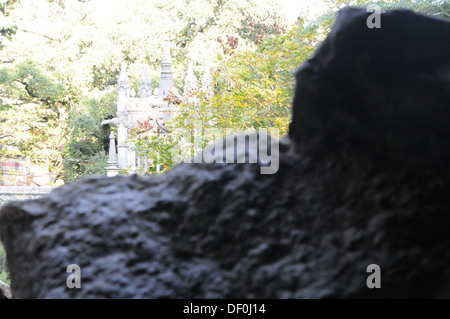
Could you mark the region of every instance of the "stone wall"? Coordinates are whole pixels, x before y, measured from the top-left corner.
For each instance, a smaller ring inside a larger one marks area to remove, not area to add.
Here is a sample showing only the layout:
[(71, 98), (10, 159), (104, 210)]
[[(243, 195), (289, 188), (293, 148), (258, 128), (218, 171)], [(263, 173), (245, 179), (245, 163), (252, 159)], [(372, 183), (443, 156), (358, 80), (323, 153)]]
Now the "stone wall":
[(0, 206), (11, 200), (24, 200), (35, 199), (45, 195), (52, 191), (55, 187), (49, 187), (27, 186), (0, 186)]

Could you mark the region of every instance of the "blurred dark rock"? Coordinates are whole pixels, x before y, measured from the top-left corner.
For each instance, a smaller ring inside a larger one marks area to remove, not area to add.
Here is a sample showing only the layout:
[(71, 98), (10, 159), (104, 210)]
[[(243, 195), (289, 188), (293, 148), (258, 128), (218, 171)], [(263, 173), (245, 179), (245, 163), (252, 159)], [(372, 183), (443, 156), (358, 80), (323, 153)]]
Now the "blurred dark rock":
[(348, 8), (341, 11), (335, 26), (312, 58), (304, 63), (297, 72), (293, 112), (293, 120), (290, 125), (290, 136), (298, 144), (298, 148), (328, 156), (330, 152), (349, 153), (371, 153), (376, 160), (402, 160), (411, 156), (425, 160), (449, 158), (450, 126), (447, 121), (450, 117), (449, 87), (450, 77), (450, 22), (434, 19), (404, 10), (388, 11), (380, 17), (381, 28), (368, 28), (365, 23), (370, 14), (362, 10)]
[[(450, 23), (404, 11), (387, 12), (381, 15), (381, 29), (367, 29), (366, 22), (369, 13), (349, 8), (341, 11), (332, 32), (311, 59), (298, 70), (290, 137), (281, 140), (278, 173), (262, 175), (258, 164), (181, 164), (171, 171), (156, 178), (137, 177), (87, 178), (63, 187), (38, 200), (8, 203), (0, 211), (0, 235), (7, 252), (13, 296), (17, 298), (364, 298), (450, 297), (448, 274), (450, 262), (450, 171), (449, 167), (450, 133)], [(81, 268), (81, 289), (67, 289), (68, 264), (78, 264)], [(381, 268), (381, 289), (369, 289), (366, 285), (369, 264), (378, 264)]]

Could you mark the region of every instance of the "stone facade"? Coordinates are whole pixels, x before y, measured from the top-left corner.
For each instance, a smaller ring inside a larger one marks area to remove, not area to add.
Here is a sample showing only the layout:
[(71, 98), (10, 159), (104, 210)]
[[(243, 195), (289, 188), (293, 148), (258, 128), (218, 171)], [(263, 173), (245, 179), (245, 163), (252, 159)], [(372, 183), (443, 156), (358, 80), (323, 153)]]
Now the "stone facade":
[[(192, 64), (190, 64), (185, 81), (184, 96), (180, 94), (175, 86), (172, 70), (172, 63), (170, 53), (168, 39), (166, 41), (162, 63), (160, 83), (158, 87), (152, 90), (146, 66), (143, 71), (140, 81), (139, 93), (137, 97), (135, 92), (130, 86), (130, 82), (128, 77), (125, 63), (122, 64), (121, 71), (117, 87), (117, 109), (116, 118), (103, 121), (101, 125), (112, 124), (117, 126), (117, 152), (115, 148), (115, 135), (110, 135), (110, 146), (108, 163), (107, 168), (107, 176), (116, 176), (120, 169), (127, 169), (134, 173), (140, 168), (148, 164), (145, 158), (140, 158), (136, 152), (133, 144), (130, 140), (128, 135), (131, 129), (137, 125), (138, 121), (149, 121), (150, 125), (154, 127), (154, 134), (165, 133), (164, 126), (165, 121), (168, 120), (176, 109), (176, 105), (169, 102), (166, 98), (169, 94), (189, 102), (195, 102), (193, 96), (197, 88), (197, 81), (192, 68)], [(202, 90), (208, 92), (212, 92), (212, 79), (208, 69), (209, 68), (205, 68), (205, 74), (202, 81)]]
[(8, 201), (15, 200), (24, 200), (35, 199), (40, 197), (46, 195), (55, 188), (53, 187), (26, 186), (0, 186), (0, 206)]

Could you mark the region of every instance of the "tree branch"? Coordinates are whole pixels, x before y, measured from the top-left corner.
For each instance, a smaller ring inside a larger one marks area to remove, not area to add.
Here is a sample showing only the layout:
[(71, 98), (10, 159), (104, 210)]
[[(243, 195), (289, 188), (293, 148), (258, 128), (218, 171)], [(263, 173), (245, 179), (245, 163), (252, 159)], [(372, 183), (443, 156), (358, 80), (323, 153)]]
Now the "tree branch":
[(19, 29), (20, 31), (28, 33), (35, 34), (35, 35), (43, 37), (52, 41), (56, 41), (61, 42), (61, 40), (59, 39), (55, 39), (51, 37), (44, 34), (33, 31), (23, 29)]
[(30, 85), (26, 82), (19, 80), (16, 79), (15, 81), (24, 85), (25, 90), (28, 94), (30, 96), (37, 99), (42, 102), (44, 103), (52, 109), (57, 115), (58, 119), (60, 118), (60, 114), (59, 110), (56, 105), (52, 105), (49, 98), (43, 98), (36, 94)]

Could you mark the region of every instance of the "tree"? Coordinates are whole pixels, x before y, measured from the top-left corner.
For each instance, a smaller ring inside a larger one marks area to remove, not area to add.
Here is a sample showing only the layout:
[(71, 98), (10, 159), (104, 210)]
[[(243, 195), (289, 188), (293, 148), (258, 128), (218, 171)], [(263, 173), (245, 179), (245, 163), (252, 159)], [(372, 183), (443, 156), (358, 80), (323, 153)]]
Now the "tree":
[(12, 157), (17, 156), (30, 156), (32, 162), (39, 164), (50, 172), (55, 173), (55, 181), (60, 178), (62, 159), (60, 151), (65, 142), (67, 97), (67, 93), (65, 89), (59, 82), (55, 75), (47, 72), (40, 66), (32, 61), (26, 61), (0, 69), (0, 96), (3, 100), (0, 110), (0, 138), (2, 145), (0, 149), (0, 155)]
[[(144, 138), (135, 132), (133, 136), (138, 151), (153, 160), (154, 166), (150, 167), (149, 173), (163, 172), (173, 167), (183, 158), (191, 156), (208, 144), (233, 132), (255, 131), (261, 128), (276, 129), (282, 134), (287, 132), (291, 111), (291, 102), (294, 85), (294, 71), (312, 53), (315, 40), (315, 28), (305, 29), (301, 23), (297, 23), (288, 31), (282, 26), (275, 32), (262, 33), (260, 37), (253, 37), (255, 49), (239, 50), (236, 38), (228, 36), (226, 41), (218, 39), (222, 47), (219, 57), (221, 63), (215, 73), (215, 89), (213, 97), (201, 92), (197, 92), (198, 103), (180, 103), (177, 107), (178, 111), (167, 124), (170, 132), (167, 136), (151, 135)], [(188, 148), (187, 152), (179, 149), (180, 144)], [(160, 170), (158, 165), (162, 165), (164, 169)]]
[[(254, 131), (260, 128), (276, 128), (282, 134), (286, 133), (291, 119), (291, 103), (295, 85), (294, 78), (295, 71), (312, 53), (325, 37), (334, 21), (338, 9), (347, 4), (360, 6), (367, 5), (368, 1), (338, 1), (329, 1), (329, 9), (320, 17), (309, 23), (305, 23), (301, 18), (287, 30), (281, 26), (275, 29), (276, 23), (271, 24), (261, 18), (257, 20), (249, 19), (240, 31), (253, 41), (253, 46), (239, 48), (240, 38), (228, 35), (217, 39), (221, 49), (218, 60), (220, 61), (215, 74), (215, 93), (212, 98), (202, 99), (196, 104), (180, 103), (178, 113), (168, 124), (172, 134), (169, 138), (156, 135), (144, 138), (137, 134), (133, 136), (139, 151), (158, 164), (150, 168), (149, 173), (156, 173), (158, 165), (162, 165), (164, 172), (180, 161), (178, 146), (183, 138), (189, 150), (199, 150), (219, 137), (223, 137), (231, 131)], [(390, 1), (381, 3), (381, 8), (387, 9), (398, 8), (409, 8), (426, 14), (445, 16), (449, 5), (441, 1)], [(182, 137), (176, 130), (184, 130)], [(200, 137), (195, 135), (196, 130), (201, 132)], [(266, 33), (258, 33), (262, 30), (270, 30)], [(197, 137), (197, 148), (193, 143)]]
[[(0, 65), (0, 136), (3, 154), (10, 156), (29, 156), (67, 182), (94, 171), (101, 174), (100, 163), (106, 158), (93, 155), (108, 149), (109, 127), (100, 127), (101, 121), (115, 116), (115, 89), (121, 63), (126, 61), (132, 86), (137, 92), (142, 66), (147, 64), (153, 89), (158, 84), (164, 39), (169, 36), (177, 86), (181, 88), (187, 63), (191, 60), (196, 74), (199, 78), (207, 64), (215, 73), (215, 96), (197, 105), (194, 110), (188, 105), (180, 107), (178, 124), (172, 123), (173, 127), (200, 119), (214, 128), (232, 128), (236, 130), (255, 130), (261, 127), (275, 127), (285, 134), (290, 118), (290, 106), (294, 83), (294, 70), (303, 62), (326, 35), (333, 21), (337, 9), (346, 3), (364, 6), (368, 1), (329, 1), (330, 8), (327, 14), (307, 25), (302, 21), (290, 28), (283, 26), (284, 18), (275, 1), (235, 0), (177, 0), (173, 1), (117, 0), (67, 1), (21, 0), (20, 5), (14, 1), (1, 2), (0, 11), (6, 18), (1, 26), (2, 33), (4, 49), (0, 51), (0, 61), (9, 61)], [(408, 6), (424, 12), (446, 16), (449, 9), (447, 1), (398, 1), (377, 2), (384, 8)], [(98, 164), (89, 167), (91, 160)]]
[(13, 24), (13, 22), (12, 21), (8, 19), (9, 14), (13, 7), (16, 2), (15, 0), (8, 0), (0, 2), (0, 51), (2, 48), (3, 50), (5, 38), (7, 40), (11, 40), (13, 35), (15, 34), (17, 30), (17, 26)]
[[(2, 150), (9, 156), (29, 156), (67, 182), (89, 173), (102, 173), (101, 164), (106, 158), (93, 155), (107, 148), (109, 128), (100, 128), (101, 121), (115, 116), (115, 90), (120, 66), (123, 61), (127, 63), (132, 85), (136, 91), (143, 64), (149, 66), (152, 87), (158, 86), (164, 38), (170, 37), (172, 46), (171, 50), (177, 84), (181, 86), (188, 60), (193, 61), (196, 72), (203, 72), (204, 62), (212, 67), (217, 63), (214, 59), (220, 47), (215, 38), (225, 33), (239, 37), (239, 29), (248, 18), (256, 15), (275, 16), (279, 11), (274, 1), (200, 0), (153, 1), (135, 0), (112, 1), (96, 0), (83, 2), (72, 0), (63, 1), (21, 0), (20, 5), (8, 6), (8, 19), (16, 24), (17, 33), (0, 53), (1, 60), (8, 60), (10, 64), (0, 66), (0, 117), (5, 125), (3, 141), (7, 147)], [(33, 113), (21, 106), (33, 103)], [(39, 130), (30, 127), (31, 123), (39, 123)], [(241, 43), (251, 45), (251, 41), (242, 38)], [(91, 160), (98, 163), (90, 167)]]

